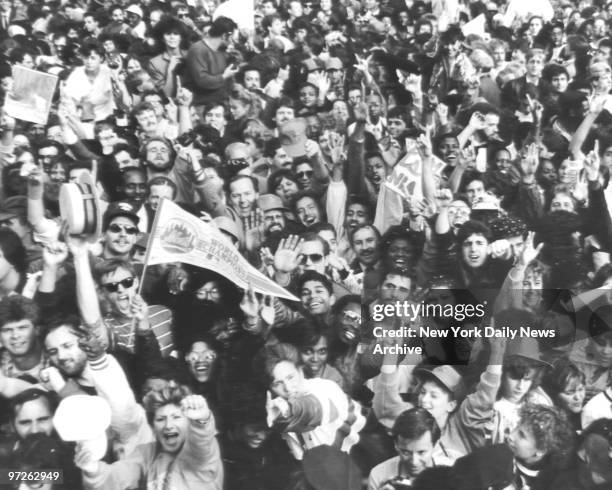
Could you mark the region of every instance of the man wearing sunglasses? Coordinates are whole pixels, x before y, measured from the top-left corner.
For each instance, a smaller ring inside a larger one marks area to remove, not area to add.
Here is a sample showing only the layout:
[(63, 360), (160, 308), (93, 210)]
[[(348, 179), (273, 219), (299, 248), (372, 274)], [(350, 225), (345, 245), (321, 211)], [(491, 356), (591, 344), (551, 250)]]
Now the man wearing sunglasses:
[(106, 260), (116, 258), (130, 260), (132, 251), (138, 237), (138, 225), (140, 221), (135, 208), (131, 203), (123, 201), (111, 203), (104, 214), (103, 221), (104, 243), (101, 258)]

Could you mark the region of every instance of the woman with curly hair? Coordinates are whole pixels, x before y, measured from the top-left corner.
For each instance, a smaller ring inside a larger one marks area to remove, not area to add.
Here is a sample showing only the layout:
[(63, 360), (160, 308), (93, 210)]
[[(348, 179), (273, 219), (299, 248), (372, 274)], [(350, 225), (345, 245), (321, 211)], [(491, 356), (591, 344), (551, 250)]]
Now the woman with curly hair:
[(147, 488), (200, 489), (220, 490), (223, 485), (223, 468), (216, 436), (215, 420), (204, 397), (192, 394), (187, 387), (171, 383), (166, 388), (148, 392), (143, 401), (148, 421), (152, 428), (155, 438), (154, 442), (141, 445), (129, 456), (112, 464), (93, 460), (91, 453), (82, 446), (76, 446), (75, 463), (82, 471), (85, 488), (110, 490), (115, 489), (136, 488), (139, 482), (146, 481)]

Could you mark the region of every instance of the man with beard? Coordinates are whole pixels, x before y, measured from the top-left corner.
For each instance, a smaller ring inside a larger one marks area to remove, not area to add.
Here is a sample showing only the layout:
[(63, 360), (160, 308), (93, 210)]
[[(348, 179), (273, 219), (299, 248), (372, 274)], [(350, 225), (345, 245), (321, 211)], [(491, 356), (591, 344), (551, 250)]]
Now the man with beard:
[(120, 199), (131, 204), (136, 212), (139, 219), (138, 227), (141, 232), (147, 232), (150, 226), (149, 219), (149, 214), (144, 206), (147, 190), (145, 171), (137, 167), (127, 167), (120, 175), (121, 182), (117, 189), (117, 194)]
[(141, 158), (147, 170), (147, 175), (148, 179), (161, 175), (167, 177), (173, 167), (175, 154), (174, 150), (169, 140), (159, 137), (150, 139), (144, 144)]
[(87, 363), (86, 353), (79, 347), (79, 336), (76, 330), (78, 320), (70, 318), (50, 324), (43, 339), (46, 352), (52, 366), (41, 372), (41, 379), (50, 385), (54, 391), (63, 397), (71, 394), (75, 387), (69, 380), (74, 380), (80, 389), (92, 395), (96, 394), (89, 381), (85, 379), (84, 374)]
[(264, 230), (265, 235), (268, 235), (274, 232), (279, 232), (285, 229), (287, 222), (284, 214), (289, 211), (284, 207), (280, 198), (274, 194), (264, 194), (259, 196), (258, 203), (259, 208), (263, 212)]

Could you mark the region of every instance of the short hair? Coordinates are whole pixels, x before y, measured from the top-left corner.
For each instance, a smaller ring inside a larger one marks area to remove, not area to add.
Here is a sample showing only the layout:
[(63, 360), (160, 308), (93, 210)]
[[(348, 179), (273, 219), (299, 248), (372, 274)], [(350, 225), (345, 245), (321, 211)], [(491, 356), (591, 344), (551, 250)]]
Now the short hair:
[(475, 234), (478, 235), (482, 235), (487, 241), (491, 242), (491, 232), (489, 228), (483, 223), (477, 220), (468, 220), (458, 230), (456, 239), (457, 243), (461, 245), (470, 236)]
[[(132, 111), (132, 116), (136, 117), (141, 114), (148, 111), (152, 111), (155, 112), (155, 108), (154, 107), (151, 103), (143, 101), (136, 105)], [(145, 144), (146, 146), (146, 141)]]
[(97, 282), (101, 282), (102, 278), (106, 275), (113, 273), (119, 269), (123, 269), (127, 271), (135, 277), (137, 277), (135, 269), (131, 262), (119, 258), (111, 259), (97, 263), (93, 270), (95, 279), (96, 278)]
[(373, 225), (371, 224), (364, 224), (360, 225), (351, 232), (349, 234), (349, 243), (352, 247), (354, 243), (354, 236), (360, 231), (364, 229), (371, 229), (374, 233), (377, 239), (377, 243), (380, 243), (381, 239), (381, 235), (379, 230)]
[(208, 36), (215, 38), (219, 38), (227, 34), (233, 33), (239, 26), (231, 19), (227, 17), (221, 16), (213, 21), (208, 32)]
[(300, 292), (303, 287), (304, 287), (305, 283), (311, 281), (318, 282), (324, 286), (327, 290), (330, 295), (334, 294), (333, 293), (333, 287), (331, 281), (325, 276), (313, 270), (307, 270), (298, 278), (296, 286), (297, 291)]
[(381, 286), (389, 276), (398, 276), (406, 278), (411, 281), (411, 290), (415, 284), (414, 278), (412, 273), (409, 269), (405, 268), (390, 267), (386, 268), (380, 276), (380, 281), (379, 286)]
[(39, 399), (43, 399), (46, 403), (52, 415), (54, 413), (59, 401), (56, 394), (39, 388), (28, 388), (10, 399), (10, 404), (9, 415), (11, 422), (14, 422), (16, 415), (25, 403)]
[(526, 425), (536, 441), (536, 448), (546, 453), (555, 452), (564, 452), (569, 450), (573, 445), (574, 433), (570, 425), (564, 412), (560, 408), (548, 406), (531, 404), (527, 404), (520, 408), (520, 424)]
[(298, 201), (304, 198), (310, 198), (316, 203), (322, 216), (325, 213), (319, 201), (318, 195), (314, 191), (308, 190), (302, 190), (293, 195), (292, 204), (293, 210), (296, 211)]
[(191, 394), (191, 390), (187, 386), (178, 384), (172, 381), (167, 386), (160, 390), (153, 390), (146, 394), (143, 399), (143, 403), (149, 423), (151, 424), (157, 410), (167, 405), (175, 405), (180, 406), (181, 401), (187, 396)]
[(545, 371), (543, 367), (542, 363), (519, 355), (514, 355), (505, 357), (503, 364), (503, 375), (506, 375), (513, 379), (523, 379), (528, 374), (530, 370), (534, 370), (534, 375), (530, 389), (531, 390), (537, 388), (540, 384)]
[(98, 54), (100, 57), (104, 57), (105, 53), (103, 48), (99, 42), (91, 41), (84, 44), (79, 50), (80, 55), (86, 57), (90, 56), (94, 52)]
[(231, 184), (239, 180), (246, 179), (251, 181), (253, 185), (255, 192), (259, 192), (259, 184), (258, 180), (254, 177), (249, 175), (239, 174), (237, 174), (230, 178), (227, 183), (227, 190), (229, 194), (230, 192)]
[(330, 247), (327, 241), (322, 238), (318, 235), (318, 232), (310, 229), (309, 230), (301, 234), (300, 238), (305, 242), (309, 242), (314, 241), (321, 243), (323, 250), (323, 254), (326, 258), (330, 253)]
[(293, 182), (297, 185), (297, 182), (295, 176), (292, 171), (287, 168), (283, 168), (272, 173), (268, 178), (268, 190), (273, 193), (274, 193), (279, 185), (284, 178)]
[(9, 323), (25, 320), (29, 320), (35, 327), (39, 321), (39, 310), (37, 305), (32, 299), (19, 295), (12, 295), (7, 297), (6, 297), (0, 301), (0, 328)]
[(404, 411), (396, 419), (391, 431), (393, 439), (397, 441), (398, 437), (410, 440), (415, 440), (420, 438), (428, 432), (430, 432), (433, 445), (440, 439), (441, 431), (433, 416), (426, 410), (422, 408), (413, 408)]
[(177, 187), (175, 183), (170, 179), (166, 177), (162, 176), (158, 176), (151, 179), (147, 182), (147, 193), (150, 193), (151, 188), (154, 186), (167, 186), (171, 188), (173, 192), (173, 198), (176, 197), (177, 191)]
[(319, 222), (314, 224), (309, 228), (309, 232), (319, 233), (322, 231), (331, 231), (334, 235), (335, 237), (336, 233), (336, 230), (333, 224), (332, 224), (328, 222)]
[(346, 202), (345, 210), (348, 211), (349, 207), (353, 205), (359, 205), (363, 207), (366, 211), (368, 215), (368, 221), (372, 221), (374, 215), (372, 205), (368, 199), (368, 198), (362, 195), (357, 195), (353, 194), (348, 196)]

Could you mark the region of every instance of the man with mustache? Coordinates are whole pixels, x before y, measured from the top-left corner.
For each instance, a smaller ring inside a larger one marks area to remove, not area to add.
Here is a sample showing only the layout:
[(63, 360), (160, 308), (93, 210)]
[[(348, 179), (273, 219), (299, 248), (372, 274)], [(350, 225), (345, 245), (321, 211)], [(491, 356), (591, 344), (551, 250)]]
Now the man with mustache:
[(259, 197), (258, 202), (259, 208), (263, 213), (264, 234), (268, 235), (273, 232), (279, 232), (284, 230), (286, 226), (285, 212), (289, 211), (284, 207), (281, 199), (277, 196), (273, 194), (264, 194)]

